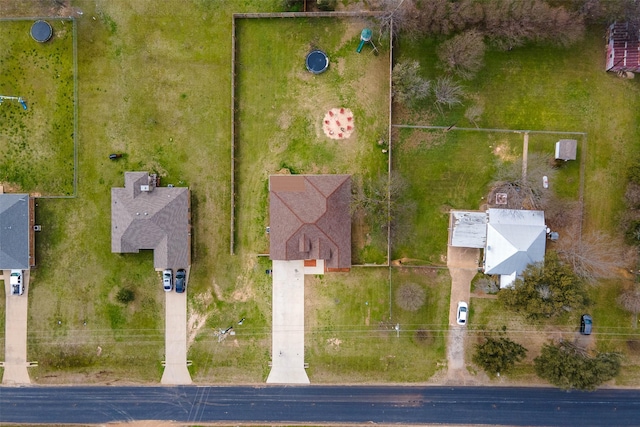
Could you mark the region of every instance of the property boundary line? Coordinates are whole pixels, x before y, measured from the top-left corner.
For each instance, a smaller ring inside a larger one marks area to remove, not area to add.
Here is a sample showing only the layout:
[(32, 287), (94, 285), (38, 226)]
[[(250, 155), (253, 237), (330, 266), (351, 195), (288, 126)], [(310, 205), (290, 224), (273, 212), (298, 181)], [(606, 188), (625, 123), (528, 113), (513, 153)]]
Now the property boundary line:
[[(236, 190), (235, 177), (236, 169), (235, 165), (236, 141), (236, 122), (235, 118), (236, 108), (235, 92), (236, 90), (236, 19), (310, 18), (367, 18), (384, 16), (386, 12), (376, 11), (358, 11), (356, 12), (284, 12), (262, 13), (236, 13), (232, 14), (232, 31), (231, 38), (232, 42), (231, 75), (231, 150), (230, 204), (231, 208), (230, 217), (230, 254), (235, 256), (235, 240), (236, 226), (235, 222), (236, 208)], [(389, 80), (390, 89), (389, 93), (389, 147), (391, 145), (391, 133), (392, 129), (391, 120), (391, 74)], [(390, 68), (392, 68), (393, 23), (391, 21), (390, 40)], [(390, 241), (388, 238), (387, 251), (387, 263), (379, 266), (390, 266)], [(389, 148), (389, 162), (388, 171), (391, 172), (391, 149)], [(390, 235), (390, 217), (388, 220), (388, 235)], [(387, 205), (390, 206), (390, 200)]]
[(557, 131), (518, 129), (505, 129), (483, 128), (469, 128), (453, 126), (454, 127), (445, 126), (415, 125), (397, 124), (392, 126), (396, 128), (402, 128), (444, 130), (451, 131), (458, 130), (469, 131), (490, 132), (513, 133), (529, 133), (548, 134), (571, 135), (586, 135), (586, 132), (572, 131)]
[(72, 191), (71, 195), (43, 195), (36, 197), (42, 199), (70, 199), (77, 198), (78, 164), (78, 146), (77, 142), (78, 134), (78, 72), (77, 49), (77, 24), (76, 20), (73, 16), (67, 17), (35, 16), (27, 17), (12, 17), (0, 18), (0, 22), (7, 21), (34, 21), (39, 20), (62, 21), (70, 21), (72, 24), (72, 58), (73, 80), (73, 102), (74, 106), (73, 119), (73, 162), (74, 166), (73, 173)]
[(231, 208), (230, 217), (230, 254), (234, 256), (235, 250), (235, 175), (235, 96), (236, 82), (235, 84), (236, 68), (235, 64), (236, 56), (236, 19), (235, 14), (232, 17), (232, 31), (231, 38), (232, 42), (231, 75), (231, 150), (230, 193), (230, 204)]
[(251, 13), (233, 13), (233, 19), (240, 18), (256, 19), (263, 18), (321, 18), (326, 17), (331, 18), (338, 17), (336, 18), (345, 17), (376, 17), (383, 16), (386, 12), (376, 11), (354, 11), (352, 12), (346, 11), (332, 12), (283, 12)]
[(573, 135), (581, 137), (581, 151), (579, 172), (580, 176), (578, 198), (580, 213), (580, 220), (578, 226), (578, 238), (581, 242), (585, 219), (584, 197), (585, 175), (587, 157), (588, 133), (579, 131), (563, 131), (541, 130), (502, 129), (490, 128), (471, 128), (452, 126), (411, 125), (403, 124), (391, 125), (396, 128), (419, 129), (453, 131), (457, 130), (468, 131), (504, 133), (531, 134), (562, 135)]
[(387, 262), (389, 290), (389, 319), (392, 319), (392, 280), (391, 257), (391, 190), (390, 186), (391, 182), (392, 164), (392, 126), (393, 118), (392, 114), (393, 108), (393, 95), (392, 88), (393, 82), (392, 78), (393, 66), (393, 18), (390, 19), (390, 29), (389, 33), (390, 38), (389, 55), (389, 83), (388, 94), (389, 98), (388, 127), (388, 155), (387, 198)]

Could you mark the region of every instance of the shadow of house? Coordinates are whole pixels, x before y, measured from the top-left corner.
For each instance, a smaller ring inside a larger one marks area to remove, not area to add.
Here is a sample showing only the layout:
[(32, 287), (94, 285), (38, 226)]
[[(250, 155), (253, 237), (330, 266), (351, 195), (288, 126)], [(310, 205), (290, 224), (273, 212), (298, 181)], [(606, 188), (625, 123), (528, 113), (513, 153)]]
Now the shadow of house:
[(190, 197), (188, 187), (156, 187), (156, 177), (146, 172), (125, 172), (125, 188), (111, 188), (111, 212), (112, 216), (111, 243), (113, 253), (137, 253), (141, 250), (153, 250), (155, 270), (187, 268), (190, 264), (191, 243), (190, 222)]

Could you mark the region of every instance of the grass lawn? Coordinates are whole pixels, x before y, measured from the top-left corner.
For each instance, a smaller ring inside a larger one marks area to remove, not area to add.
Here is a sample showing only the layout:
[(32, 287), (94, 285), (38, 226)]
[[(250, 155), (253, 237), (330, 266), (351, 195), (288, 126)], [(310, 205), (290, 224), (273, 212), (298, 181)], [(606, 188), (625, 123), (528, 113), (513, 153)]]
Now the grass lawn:
[[(379, 46), (380, 55), (355, 53), (361, 28), (366, 23), (359, 19), (295, 19), (237, 19), (236, 24), (236, 71), (237, 75), (236, 104), (238, 109), (236, 130), (237, 240), (238, 253), (268, 253), (268, 239), (264, 229), (268, 224), (268, 176), (285, 170), (294, 174), (349, 174), (370, 177), (387, 173), (386, 158), (377, 147), (377, 142), (386, 135), (388, 127), (387, 111), (389, 68), (388, 46)], [(355, 132), (348, 140), (331, 140), (322, 131), (323, 116), (333, 107), (350, 108), (354, 114)], [(305, 70), (304, 57), (313, 48), (321, 48), (330, 58), (330, 67), (324, 74), (314, 75)], [(358, 259), (364, 248), (360, 246), (355, 262), (373, 262), (369, 259)], [(376, 252), (386, 254), (386, 239)]]
[(38, 43), (29, 35), (33, 21), (0, 21), (0, 37), (3, 41), (0, 51), (0, 95), (22, 97), (26, 102), (27, 110), (16, 100), (5, 99), (0, 105), (0, 174), (0, 181), (10, 192), (28, 192), (32, 194), (64, 196), (73, 194), (74, 178), (74, 79), (73, 56), (73, 24), (72, 20), (50, 19), (53, 32), (52, 38), (47, 43)]
[[(469, 325), (470, 339), (467, 343), (467, 361), (471, 360), (475, 344), (482, 342), (484, 331), (501, 331), (503, 326), (507, 327), (506, 336), (526, 347), (528, 351), (525, 361), (517, 366), (510, 374), (501, 376), (500, 382), (529, 383), (538, 383), (542, 381), (535, 376), (533, 368), (533, 359), (539, 355), (541, 347), (545, 343), (562, 339), (573, 341), (580, 337), (578, 331), (582, 311), (568, 314), (560, 318), (550, 321), (529, 322), (519, 315), (504, 309), (496, 299), (472, 298), (470, 306), (471, 314)], [(638, 367), (640, 360), (640, 341), (637, 328), (633, 327), (632, 315), (618, 307), (616, 300), (619, 293), (619, 280), (601, 281), (595, 286), (588, 288), (590, 300), (594, 303), (583, 310), (593, 315), (594, 329), (590, 339), (593, 350), (604, 352), (620, 352), (623, 356), (621, 374), (611, 382), (612, 385), (629, 386), (636, 385), (640, 379), (640, 371)]]
[[(238, 106), (241, 118), (239, 129), (240, 249), (237, 256), (229, 256), (229, 208), (231, 12), (276, 10), (280, 2), (194, 2), (177, 10), (171, 2), (79, 2), (84, 16), (78, 20), (79, 122), (78, 198), (70, 200), (38, 200), (38, 222), (44, 226), (37, 243), (38, 268), (31, 275), (28, 341), (28, 360), (39, 360), (39, 367), (30, 371), (36, 383), (107, 382), (125, 378), (132, 382), (159, 381), (164, 354), (164, 297), (159, 276), (153, 271), (152, 253), (119, 255), (110, 253), (110, 188), (123, 185), (125, 170), (146, 170), (160, 174), (163, 185), (189, 186), (192, 192), (193, 251), (189, 303), (192, 372), (196, 381), (263, 381), (270, 354), (270, 282), (264, 272), (271, 263), (254, 255), (266, 248), (266, 239), (259, 233), (264, 225), (267, 174), (285, 167), (298, 172), (379, 174), (386, 170), (386, 158), (372, 149), (386, 128), (385, 111), (389, 56), (355, 55), (361, 23), (336, 20), (246, 21), (239, 26), (240, 57), (248, 62), (240, 71)], [(316, 132), (326, 109), (344, 105), (355, 111), (357, 131), (345, 144), (334, 143)], [(304, 54), (310, 43), (322, 43), (332, 59), (330, 70), (315, 80), (304, 69)], [(229, 340), (212, 349), (217, 328), (225, 327), (246, 316), (245, 329), (237, 327), (239, 348)], [(124, 288), (134, 288), (136, 298), (128, 306), (117, 301), (117, 292)], [(284, 31), (295, 30), (296, 36), (283, 41), (277, 25)], [(107, 158), (113, 151), (124, 155), (115, 163)], [(264, 156), (264, 150), (274, 144), (280, 151)], [(249, 178), (247, 171), (265, 171)], [(260, 113), (254, 116), (247, 108), (257, 108)], [(273, 61), (265, 70), (263, 61)]]
[[(217, 307), (219, 301), (198, 298), (199, 294), (211, 294), (212, 286), (220, 283), (225, 292), (234, 287), (240, 268), (236, 259), (229, 256), (229, 207), (228, 200), (230, 129), (229, 123), (231, 10), (230, 3), (196, 1), (177, 9), (174, 3), (89, 1), (76, 3), (85, 13), (78, 21), (79, 121), (79, 176), (78, 198), (71, 200), (38, 200), (37, 216), (44, 229), (37, 237), (38, 268), (31, 275), (28, 340), (28, 360), (39, 360), (40, 366), (30, 371), (35, 382), (106, 382), (125, 379), (132, 382), (159, 381), (164, 350), (164, 297), (159, 276), (153, 271), (152, 253), (117, 255), (110, 251), (110, 187), (123, 185), (125, 170), (157, 171), (163, 183), (189, 187), (192, 191), (193, 261), (190, 285), (190, 316), (205, 314)], [(117, 301), (116, 294), (123, 287), (133, 287), (137, 296), (127, 307)], [(112, 151), (125, 154), (117, 163), (107, 159)], [(259, 2), (267, 9), (275, 5)], [(231, 291), (219, 298), (231, 298)]]
[[(377, 145), (387, 130), (388, 46), (379, 46), (380, 56), (354, 53), (363, 22), (355, 19), (239, 20), (237, 25), (236, 256), (229, 255), (230, 240), (231, 38), (232, 12), (278, 10), (281, 1), (192, 1), (178, 8), (174, 3), (146, 0), (123, 2), (81, 0), (73, 4), (84, 11), (78, 22), (79, 126), (78, 133), (78, 197), (70, 200), (38, 199), (37, 216), (44, 230), (36, 236), (38, 268), (31, 275), (27, 357), (40, 363), (29, 372), (36, 383), (113, 382), (158, 382), (164, 355), (164, 295), (149, 252), (121, 255), (110, 252), (110, 187), (123, 186), (125, 170), (156, 171), (165, 183), (192, 189), (193, 252), (189, 291), (190, 370), (196, 382), (262, 382), (267, 376), (270, 357), (271, 293), (268, 258), (256, 256), (269, 250), (264, 228), (268, 224), (267, 177), (286, 168), (293, 173), (349, 173), (369, 179), (387, 173), (387, 159)], [(570, 50), (530, 47), (486, 54), (486, 68), (467, 86), (467, 104), (440, 115), (425, 102), (422, 110), (398, 118), (423, 124), (474, 126), (463, 118), (465, 107), (476, 101), (485, 105), (480, 127), (587, 131), (586, 228), (616, 232), (616, 218), (623, 207), (624, 167), (634, 161), (640, 140), (640, 82), (620, 80), (603, 72), (602, 29), (591, 29), (588, 38)], [(390, 293), (388, 268), (353, 268), (351, 273), (306, 278), (306, 357), (312, 382), (423, 382), (431, 377), (445, 358), (445, 332), (448, 322), (449, 276), (429, 269), (393, 269)], [(432, 264), (444, 264), (448, 209), (478, 209), (497, 168), (521, 153), (522, 135), (457, 131), (445, 132), (399, 130), (393, 165), (409, 183), (409, 195), (418, 204), (415, 218), (402, 218), (414, 234), (395, 236), (393, 258), (406, 257)], [(57, 84), (47, 100), (63, 105), (50, 116), (36, 118), (43, 101), (34, 87), (22, 93), (31, 107), (25, 112), (7, 100), (0, 112), (19, 138), (37, 130), (44, 138), (29, 138), (29, 144), (48, 142), (52, 134), (66, 135), (69, 93), (61, 82), (40, 79), (39, 84)], [(597, 348), (623, 350), (629, 385), (637, 378), (638, 347), (632, 330), (624, 329), (619, 337), (608, 332), (628, 319), (623, 312), (603, 311), (616, 298), (614, 281), (593, 292)], [(30, 145), (24, 151), (52, 156), (51, 169), (33, 164), (39, 174), (32, 177), (24, 170), (13, 179), (17, 188), (47, 194), (71, 194), (73, 144), (55, 153)], [(332, 107), (349, 107), (354, 112), (356, 131), (348, 141), (333, 141), (324, 136), (320, 125), (325, 112)], [(354, 233), (354, 259), (360, 262), (379, 261), (386, 244), (364, 221)], [(415, 58), (423, 62), (425, 76), (432, 78), (439, 73), (432, 55), (437, 44), (432, 39), (399, 44), (397, 59)], [(472, 300), (470, 324), (499, 329), (508, 320), (494, 300)], [(515, 322), (506, 324), (516, 340), (545, 339), (549, 330), (572, 334), (578, 314), (554, 325), (520, 328)], [(426, 304), (414, 312), (402, 311), (394, 301), (396, 288), (409, 281), (425, 288)], [(315, 77), (304, 69), (304, 56), (312, 46), (324, 49), (332, 60), (328, 71)], [(576, 162), (567, 165), (565, 177), (554, 190), (573, 199), (576, 189)], [(530, 138), (530, 151), (545, 151), (554, 138)], [(117, 292), (132, 287), (136, 299), (127, 305), (118, 301)], [(233, 324), (236, 335), (219, 342), (217, 333)], [(43, 65), (54, 59), (38, 51), (30, 63)], [(15, 161), (17, 155), (4, 150), (0, 161)], [(526, 363), (513, 377), (529, 378)], [(116, 163), (106, 157), (112, 152), (124, 153)], [(58, 41), (35, 49), (63, 46)]]
[[(450, 287), (448, 274), (430, 269), (392, 269), (392, 289), (389, 293), (389, 270), (385, 268), (355, 268), (347, 275), (336, 274), (307, 279), (305, 291), (306, 303), (305, 321), (307, 325), (305, 357), (309, 364), (308, 372), (312, 382), (321, 383), (350, 382), (425, 382), (439, 369), (437, 365), (445, 360), (445, 333), (447, 329)], [(402, 310), (397, 304), (396, 293), (398, 286), (405, 283), (412, 283), (424, 288), (426, 297), (425, 303), (415, 311)], [(400, 325), (400, 331), (395, 330), (396, 325)]]
[[(475, 104), (483, 105), (484, 113), (478, 123), (479, 127), (533, 130), (574, 131), (587, 133), (587, 158), (585, 180), (586, 227), (616, 233), (618, 215), (624, 207), (622, 197), (626, 183), (625, 168), (638, 159), (636, 153), (640, 145), (639, 130), (635, 124), (640, 120), (640, 84), (638, 80), (623, 80), (604, 72), (603, 36), (605, 28), (590, 28), (584, 40), (568, 50), (546, 46), (530, 46), (506, 52), (488, 51), (485, 57), (485, 66), (473, 81), (463, 83), (468, 96), (464, 104), (440, 115), (433, 112), (426, 115), (433, 120), (424, 124), (474, 126), (464, 116), (465, 108)], [(433, 78), (440, 74), (436, 61), (432, 61), (437, 44), (433, 39), (411, 44), (400, 42), (398, 60), (413, 59), (420, 61), (426, 77)]]
[[(490, 184), (494, 182), (498, 171), (507, 168), (521, 170), (524, 134), (462, 130), (416, 129), (400, 128), (395, 144), (394, 169), (409, 182), (408, 198), (417, 202), (417, 213), (414, 217), (398, 216), (397, 221), (413, 224), (395, 236), (393, 258), (407, 258), (432, 264), (445, 264), (450, 209), (469, 210), (486, 209)], [(563, 163), (558, 169), (549, 189), (559, 198), (574, 201), (579, 201), (580, 177), (580, 160)], [(553, 156), (556, 142), (567, 135), (530, 133), (528, 141), (528, 155)], [(577, 135), (579, 141), (583, 140), (583, 136)]]

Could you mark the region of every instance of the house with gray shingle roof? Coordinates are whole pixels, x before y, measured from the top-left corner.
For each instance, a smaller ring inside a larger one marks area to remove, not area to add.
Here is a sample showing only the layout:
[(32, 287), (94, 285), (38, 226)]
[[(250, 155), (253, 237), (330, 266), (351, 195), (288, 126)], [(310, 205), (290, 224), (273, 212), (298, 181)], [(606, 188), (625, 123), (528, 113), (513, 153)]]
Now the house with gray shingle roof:
[(275, 260), (307, 260), (324, 262), (324, 271), (348, 271), (351, 266), (351, 217), (350, 213), (351, 191), (351, 175), (273, 175), (269, 177), (270, 225), (270, 259)]
[(0, 270), (8, 270), (12, 269), (21, 270), (28, 270), (35, 265), (34, 234), (34, 199), (30, 198), (28, 194), (0, 194)]
[(190, 220), (190, 195), (187, 187), (156, 187), (156, 177), (146, 172), (125, 172), (125, 188), (111, 188), (111, 213), (112, 217), (111, 244), (113, 253), (137, 253), (141, 250), (154, 250), (154, 267), (158, 270), (187, 268), (190, 264), (191, 243)]

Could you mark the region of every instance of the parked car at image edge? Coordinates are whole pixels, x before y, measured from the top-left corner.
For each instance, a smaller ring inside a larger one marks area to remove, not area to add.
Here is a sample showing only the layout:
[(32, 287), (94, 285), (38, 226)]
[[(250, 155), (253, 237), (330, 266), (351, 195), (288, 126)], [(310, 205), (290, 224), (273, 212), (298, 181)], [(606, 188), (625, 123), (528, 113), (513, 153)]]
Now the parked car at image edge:
[(175, 288), (177, 293), (181, 293), (185, 292), (186, 288), (186, 271), (183, 269), (179, 269), (176, 274)]
[(459, 303), (458, 301), (457, 312), (457, 324), (460, 325), (466, 325), (467, 320), (468, 306), (466, 302), (462, 301), (460, 301)]
[(167, 292), (171, 291), (173, 287), (172, 284), (172, 279), (173, 273), (171, 269), (167, 269), (163, 271), (163, 287), (165, 292)]
[(11, 294), (14, 295), (23, 295), (24, 291), (23, 273), (22, 270), (11, 270), (10, 276), (10, 280)]
[(592, 317), (588, 314), (584, 314), (581, 316), (581, 320), (580, 333), (584, 335), (590, 335), (592, 330)]

